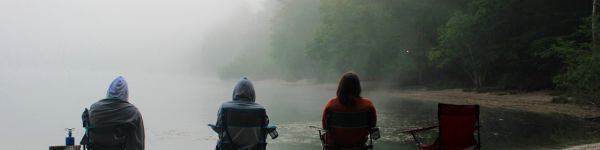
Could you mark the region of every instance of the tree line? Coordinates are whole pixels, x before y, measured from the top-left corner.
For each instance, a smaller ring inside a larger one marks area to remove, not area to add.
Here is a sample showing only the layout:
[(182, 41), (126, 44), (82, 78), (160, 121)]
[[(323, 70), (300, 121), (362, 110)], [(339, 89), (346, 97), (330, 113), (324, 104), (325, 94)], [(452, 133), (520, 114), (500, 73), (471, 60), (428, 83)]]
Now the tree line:
[[(371, 1), (350, 0), (279, 0), (270, 21), (270, 42), (269, 51), (264, 55), (269, 55), (269, 71), (277, 73), (262, 74), (270, 78), (276, 77), (289, 80), (316, 79), (320, 81), (334, 80), (343, 72), (351, 70), (360, 74), (363, 80), (382, 81), (390, 81), (402, 86), (413, 85), (424, 85), (432, 87), (513, 90), (524, 91), (546, 89), (556, 89), (563, 92), (564, 97), (595, 105), (600, 105), (600, 48), (598, 48), (598, 17), (596, 0), (579, 0), (575, 1), (559, 0), (378, 0)], [(222, 70), (222, 75), (234, 72), (235, 68), (248, 63), (234, 63)]]

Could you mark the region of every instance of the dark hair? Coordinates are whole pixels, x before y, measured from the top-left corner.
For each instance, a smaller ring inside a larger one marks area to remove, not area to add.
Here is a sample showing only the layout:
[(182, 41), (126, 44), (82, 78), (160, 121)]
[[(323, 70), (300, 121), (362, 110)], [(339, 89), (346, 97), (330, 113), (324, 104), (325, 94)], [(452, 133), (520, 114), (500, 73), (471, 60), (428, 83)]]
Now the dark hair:
[(356, 101), (361, 98), (360, 93), (361, 95), (361, 88), (359, 78), (356, 74), (351, 72), (347, 72), (342, 75), (339, 81), (337, 91), (337, 98), (340, 102), (342, 104), (347, 106), (351, 106), (355, 105)]

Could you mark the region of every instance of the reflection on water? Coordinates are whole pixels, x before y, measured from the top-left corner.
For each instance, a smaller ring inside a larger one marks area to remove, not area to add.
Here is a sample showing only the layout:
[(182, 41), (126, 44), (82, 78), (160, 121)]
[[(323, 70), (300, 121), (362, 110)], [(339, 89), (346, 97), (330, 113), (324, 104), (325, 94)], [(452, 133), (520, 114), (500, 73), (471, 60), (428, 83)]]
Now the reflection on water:
[[(65, 76), (58, 75), (39, 78), (32, 74), (19, 74), (20, 77), (33, 77), (26, 81), (4, 80), (4, 84), (17, 85), (12, 87), (0, 87), (1, 99), (0, 119), (4, 122), (0, 131), (0, 147), (19, 150), (46, 149), (48, 145), (59, 145), (64, 143), (64, 127), (77, 127), (76, 140), (79, 140), (82, 134), (80, 115), (83, 109), (104, 96), (106, 88), (115, 75), (111, 73), (72, 73), (77, 75)], [(178, 74), (125, 74), (130, 84), (131, 101), (142, 111), (146, 129), (146, 146), (148, 150), (202, 148), (213, 148), (217, 140), (217, 135), (205, 125), (215, 122), (217, 110), (221, 103), (230, 99), (234, 81), (224, 81), (214, 78), (207, 78)], [(561, 115), (535, 114), (521, 111), (482, 107), (481, 120), (483, 149), (508, 149), (557, 148), (570, 144), (577, 144), (583, 142), (599, 142), (600, 125)], [(277, 125), (280, 137), (274, 140), (269, 139), (269, 149), (319, 149), (319, 141), (317, 131), (307, 126), (320, 126), (321, 113), (326, 101), (335, 95), (335, 85), (331, 84), (288, 83), (279, 81), (255, 81), (257, 101), (266, 107), (272, 124)], [(398, 99), (385, 92), (365, 90), (364, 96), (372, 99), (378, 112), (378, 124), (382, 132), (382, 139), (375, 141), (377, 149), (415, 149), (411, 137), (402, 133), (403, 129), (433, 125), (437, 122), (437, 107), (435, 103)], [(435, 130), (421, 135), (427, 142), (431, 142), (437, 135)]]
[[(481, 119), (481, 137), (483, 149), (555, 149), (583, 142), (600, 142), (600, 124), (587, 121), (563, 115), (553, 114), (554, 115), (532, 113), (514, 110), (482, 107), (480, 119)], [(405, 129), (419, 127), (425, 127), (437, 124), (437, 104), (433, 103), (396, 99), (392, 97), (386, 97), (384, 93), (370, 93), (379, 98), (373, 98), (378, 109), (378, 123), (382, 132), (382, 138), (375, 142), (377, 149), (412, 149), (416, 148), (411, 136), (401, 133)], [(320, 125), (320, 121), (306, 121), (280, 125), (280, 134), (283, 134), (282, 138), (271, 142), (275, 145), (283, 147), (299, 147), (298, 145), (318, 148), (319, 142), (317, 132), (313, 129), (307, 127), (311, 125)], [(437, 130), (433, 130), (419, 135), (423, 138), (425, 143), (432, 143), (437, 135)]]

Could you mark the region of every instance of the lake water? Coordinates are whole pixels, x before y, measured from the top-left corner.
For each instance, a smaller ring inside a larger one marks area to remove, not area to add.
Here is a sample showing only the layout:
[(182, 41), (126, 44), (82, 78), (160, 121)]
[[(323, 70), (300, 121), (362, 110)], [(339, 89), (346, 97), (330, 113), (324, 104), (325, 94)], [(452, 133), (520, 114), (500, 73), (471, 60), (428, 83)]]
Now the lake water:
[[(0, 84), (0, 149), (30, 150), (37, 149), (47, 149), (49, 145), (64, 145), (65, 128), (77, 128), (75, 135), (78, 143), (83, 133), (80, 116), (83, 109), (105, 96), (106, 89), (116, 74), (112, 72), (88, 71), (20, 70), (15, 70), (3, 73)], [(206, 125), (215, 122), (217, 109), (222, 102), (230, 100), (235, 80), (221, 80), (215, 77), (204, 77), (180, 73), (133, 73), (124, 75), (129, 83), (130, 93), (130, 101), (137, 106), (142, 113), (146, 129), (146, 147), (150, 150), (179, 149), (212, 149), (218, 137)], [(569, 145), (581, 143), (600, 142), (600, 125), (563, 115), (538, 114), (512, 110), (482, 107), (481, 120), (483, 149), (538, 149), (559, 148)], [(323, 106), (328, 99), (335, 95), (335, 84), (314, 84), (303, 82), (292, 83), (272, 80), (254, 82), (257, 95), (257, 102), (265, 106), (272, 123), (278, 126), (280, 137), (274, 140), (269, 140), (269, 149), (320, 149), (316, 130), (307, 127), (311, 125), (319, 126)], [(412, 138), (400, 132), (407, 128), (428, 126), (436, 123), (436, 104), (397, 98), (383, 90), (365, 89), (363, 95), (372, 99), (378, 111), (378, 124), (382, 131), (382, 138), (376, 142), (376, 149), (415, 149)], [(430, 142), (436, 136), (434, 131), (421, 135)]]

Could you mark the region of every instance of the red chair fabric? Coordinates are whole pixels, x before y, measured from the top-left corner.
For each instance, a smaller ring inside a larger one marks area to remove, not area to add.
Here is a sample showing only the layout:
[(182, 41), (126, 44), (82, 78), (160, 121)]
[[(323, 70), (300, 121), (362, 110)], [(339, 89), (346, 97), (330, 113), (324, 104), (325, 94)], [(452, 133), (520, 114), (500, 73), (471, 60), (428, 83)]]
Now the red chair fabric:
[(438, 104), (438, 117), (440, 126), (439, 129), (439, 135), (438, 139), (440, 144), (445, 145), (451, 146), (459, 148), (463, 147), (465, 148), (477, 144), (473, 134), (476, 129), (478, 120), (479, 112), (479, 105), (460, 105)]
[[(435, 128), (435, 126), (425, 128), (421, 128), (409, 130), (405, 130), (405, 133), (411, 134), (417, 143), (417, 145), (420, 149), (429, 150), (461, 150), (473, 147), (476, 149), (480, 149), (479, 136), (479, 105), (460, 105), (442, 104), (438, 104), (438, 114), (439, 128), (438, 137), (433, 144), (429, 145), (421, 143), (415, 135), (415, 133)], [(473, 134), (477, 131), (477, 139)]]

